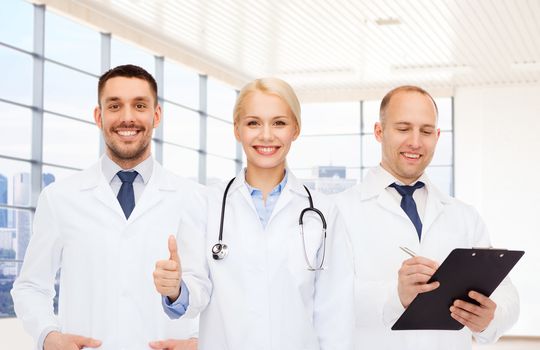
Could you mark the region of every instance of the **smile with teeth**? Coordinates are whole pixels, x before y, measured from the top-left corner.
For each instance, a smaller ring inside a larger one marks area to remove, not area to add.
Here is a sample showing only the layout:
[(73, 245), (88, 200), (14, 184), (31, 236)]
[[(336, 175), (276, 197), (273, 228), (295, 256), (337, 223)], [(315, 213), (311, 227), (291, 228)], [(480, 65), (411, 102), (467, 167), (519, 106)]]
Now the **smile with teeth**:
[(402, 152), (402, 156), (403, 155), (407, 158), (412, 159), (416, 159), (420, 158), (420, 154), (412, 153)]
[(120, 136), (127, 137), (133, 136), (137, 134), (138, 132), (138, 130), (118, 130), (117, 132)]
[(254, 147), (257, 152), (258, 153), (264, 155), (271, 155), (275, 153), (278, 149), (280, 147), (274, 146), (254, 146)]

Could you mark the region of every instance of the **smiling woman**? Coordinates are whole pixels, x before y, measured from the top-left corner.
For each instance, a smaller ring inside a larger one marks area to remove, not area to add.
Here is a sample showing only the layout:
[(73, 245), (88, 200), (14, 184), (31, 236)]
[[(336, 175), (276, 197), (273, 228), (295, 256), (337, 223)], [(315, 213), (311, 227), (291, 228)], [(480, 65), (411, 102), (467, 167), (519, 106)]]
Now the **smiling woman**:
[[(201, 315), (199, 349), (204, 350), (229, 348), (239, 350), (253, 349), (267, 342), (280, 349), (352, 349), (353, 307), (353, 275), (350, 249), (333, 201), (321, 194), (307, 189), (287, 167), (286, 158), (293, 142), (300, 133), (300, 107), (295, 93), (287, 83), (278, 79), (266, 78), (248, 83), (239, 93), (234, 110), (234, 136), (242, 144), (248, 164), (226, 187), (222, 184), (208, 189), (209, 203), (206, 243), (208, 273), (213, 283), (213, 294), (209, 305)], [(165, 303), (165, 308), (170, 317), (177, 318), (181, 313), (175, 306)], [(326, 326), (339, 323), (343, 326), (337, 327)]]

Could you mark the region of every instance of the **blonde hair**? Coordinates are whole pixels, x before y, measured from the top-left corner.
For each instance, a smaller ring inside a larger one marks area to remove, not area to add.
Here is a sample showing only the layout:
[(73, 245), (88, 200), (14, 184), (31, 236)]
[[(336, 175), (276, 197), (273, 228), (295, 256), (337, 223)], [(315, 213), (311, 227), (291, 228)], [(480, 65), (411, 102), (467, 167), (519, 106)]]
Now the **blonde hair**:
[(299, 101), (292, 87), (286, 82), (277, 78), (269, 77), (254, 80), (245, 85), (238, 94), (234, 108), (233, 113), (235, 123), (237, 122), (243, 112), (243, 108), (246, 96), (254, 92), (259, 91), (263, 93), (270, 94), (280, 97), (289, 107), (297, 123), (299, 130), (301, 127), (301, 109)]

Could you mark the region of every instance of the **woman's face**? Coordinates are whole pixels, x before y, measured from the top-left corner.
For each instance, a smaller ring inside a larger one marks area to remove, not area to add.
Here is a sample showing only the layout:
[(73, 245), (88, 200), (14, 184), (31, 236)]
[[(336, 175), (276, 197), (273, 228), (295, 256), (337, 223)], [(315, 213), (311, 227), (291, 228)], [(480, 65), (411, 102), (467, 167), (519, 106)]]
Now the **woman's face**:
[(296, 140), (299, 134), (299, 127), (288, 105), (278, 96), (264, 93), (259, 91), (255, 91), (246, 96), (243, 105), (242, 112), (235, 124), (235, 135), (237, 140), (242, 144), (247, 160), (248, 166), (261, 169), (272, 169), (278, 167), (284, 168), (286, 157), (289, 151), (292, 141)]

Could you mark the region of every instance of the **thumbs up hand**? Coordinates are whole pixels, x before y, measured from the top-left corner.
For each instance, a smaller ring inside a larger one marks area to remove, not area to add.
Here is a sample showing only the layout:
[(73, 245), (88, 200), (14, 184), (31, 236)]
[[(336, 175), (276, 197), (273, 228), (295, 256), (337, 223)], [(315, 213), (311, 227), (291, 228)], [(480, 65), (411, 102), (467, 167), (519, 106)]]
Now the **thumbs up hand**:
[(154, 282), (156, 289), (160, 294), (169, 298), (170, 302), (173, 302), (177, 300), (180, 294), (180, 289), (182, 273), (180, 259), (178, 254), (175, 236), (170, 235), (168, 241), (168, 247), (170, 255), (169, 259), (157, 261), (155, 269), (153, 273)]

